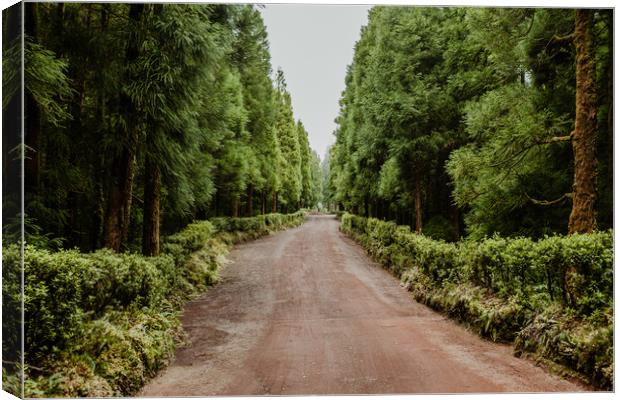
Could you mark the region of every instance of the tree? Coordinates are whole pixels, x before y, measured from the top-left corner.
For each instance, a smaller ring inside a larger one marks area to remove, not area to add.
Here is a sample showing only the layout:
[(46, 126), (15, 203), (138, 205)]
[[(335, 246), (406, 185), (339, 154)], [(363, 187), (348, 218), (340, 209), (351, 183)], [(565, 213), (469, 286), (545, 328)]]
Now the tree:
[[(131, 99), (128, 89), (124, 88), (120, 95), (119, 108), (123, 116), (122, 126), (125, 128), (120, 138), (120, 145), (115, 154), (112, 163), (110, 187), (108, 193), (107, 208), (105, 213), (103, 229), (103, 242), (104, 246), (120, 252), (123, 240), (127, 237), (132, 200), (135, 158), (137, 147), (138, 136), (136, 118), (138, 113)], [(131, 67), (139, 57), (139, 53), (144, 37), (144, 26), (143, 15), (145, 4), (130, 4), (128, 14), (128, 20), (133, 29), (129, 31), (124, 59), (126, 67), (124, 74), (124, 82), (131, 82), (138, 77)]]
[(575, 20), (574, 43), (576, 50), (576, 99), (575, 128), (571, 135), (574, 158), (574, 164), (573, 205), (569, 221), (569, 233), (587, 233), (596, 229), (597, 174), (597, 109), (596, 86), (596, 67), (595, 52), (593, 40), (593, 11), (581, 9), (575, 12)]
[(282, 206), (283, 211), (287, 212), (298, 207), (301, 196), (302, 187), (301, 164), (302, 160), (300, 147), (298, 130), (294, 120), (290, 95), (286, 89), (286, 84), (282, 70), (278, 70), (276, 78), (277, 104), (276, 130), (280, 149), (282, 157), (280, 165), (282, 188), (280, 193), (278, 193), (278, 200)]

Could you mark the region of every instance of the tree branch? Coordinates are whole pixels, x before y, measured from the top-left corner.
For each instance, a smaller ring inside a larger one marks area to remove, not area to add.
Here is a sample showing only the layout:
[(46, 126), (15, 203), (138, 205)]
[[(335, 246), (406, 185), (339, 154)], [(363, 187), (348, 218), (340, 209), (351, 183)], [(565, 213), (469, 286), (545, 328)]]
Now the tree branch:
[(572, 42), (574, 39), (574, 32), (572, 32), (572, 33), (560, 36), (556, 34), (551, 38), (545, 46), (545, 51), (551, 43), (557, 44), (561, 44), (569, 42)]
[(538, 141), (537, 140), (537, 144), (549, 144), (558, 142), (569, 141), (571, 140), (571, 136), (569, 135), (570, 136), (553, 137), (549, 139)]
[(143, 204), (144, 204), (144, 201), (140, 198), (134, 194), (132, 192), (132, 198), (138, 202), (138, 203)]
[(524, 195), (533, 203), (537, 205), (548, 206), (557, 204), (568, 198), (571, 199), (572, 197), (572, 193), (567, 193), (563, 194), (560, 198), (550, 201), (544, 200), (540, 200), (534, 199), (531, 197), (525, 192), (524, 191)]
[(558, 36), (559, 35), (555, 35), (551, 38), (551, 42), (557, 43), (561, 43), (566, 42), (573, 41), (574, 37), (574, 32), (571, 33), (566, 35)]
[(560, 136), (554, 137), (536, 142), (536, 144), (548, 144), (566, 141), (570, 141), (571, 140), (574, 133), (574, 131), (572, 131), (569, 135), (565, 136)]
[(536, 14), (533, 14), (531, 19), (530, 24), (526, 32), (522, 36), (523, 38), (527, 37), (527, 36), (530, 32), (533, 26)]

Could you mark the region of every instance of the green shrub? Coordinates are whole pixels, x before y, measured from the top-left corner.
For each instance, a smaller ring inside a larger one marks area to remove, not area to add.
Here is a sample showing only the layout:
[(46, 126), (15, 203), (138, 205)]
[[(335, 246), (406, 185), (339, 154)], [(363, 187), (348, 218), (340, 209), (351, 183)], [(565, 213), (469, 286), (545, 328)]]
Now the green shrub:
[[(2, 275), (2, 311), (3, 315), (2, 328), (2, 353), (4, 361), (10, 361), (15, 362), (19, 359), (18, 350), (21, 346), (21, 331), (22, 327), (21, 314), (21, 253), (20, 246), (15, 244), (3, 246)], [(18, 380), (18, 369), (7, 363), (2, 365), (9, 368), (3, 370), (3, 379), (10, 375)], [(17, 392), (10, 392), (19, 396), (21, 391), (19, 387)]]
[(162, 253), (172, 256), (176, 265), (181, 264), (191, 253), (200, 249), (208, 239), (212, 237), (216, 230), (210, 221), (199, 221), (191, 224), (181, 231), (164, 239), (161, 247)]
[(175, 266), (171, 257), (165, 254), (160, 257), (145, 257), (134, 254), (116, 254), (110, 250), (104, 249), (84, 256), (88, 266), (82, 273), (82, 289), (84, 293), (82, 304), (84, 309), (98, 316), (107, 308), (122, 309), (131, 306), (139, 308), (150, 307), (163, 301), (168, 291), (168, 277), (175, 273)]
[(578, 372), (588, 381), (599, 387), (606, 388), (613, 388), (613, 308), (609, 308), (603, 312), (605, 320), (593, 322), (588, 320), (578, 319), (568, 313), (564, 312), (560, 305), (556, 304), (540, 313), (518, 333), (515, 342), (515, 354), (531, 353), (539, 357), (570, 368)]
[(78, 338), (84, 319), (84, 313), (82, 301), (85, 294), (83, 290), (84, 274), (90, 267), (89, 260), (76, 250), (63, 251), (52, 253), (46, 250), (39, 250), (31, 246), (26, 246), (24, 252), (24, 270), (25, 280), (24, 303), (25, 319), (24, 323), (25, 337), (25, 348), (28, 361), (33, 362), (58, 348), (62, 348), (68, 343)]
[(428, 222), (424, 224), (423, 230), (423, 234), (428, 237), (436, 240), (453, 241), (458, 239), (453, 226), (451, 222), (446, 218), (440, 215), (432, 217)]

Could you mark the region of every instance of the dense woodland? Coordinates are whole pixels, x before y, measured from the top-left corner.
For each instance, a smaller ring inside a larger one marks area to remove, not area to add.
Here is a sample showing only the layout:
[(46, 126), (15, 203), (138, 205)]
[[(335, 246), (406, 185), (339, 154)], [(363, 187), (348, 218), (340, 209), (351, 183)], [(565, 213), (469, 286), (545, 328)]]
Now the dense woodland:
[[(158, 255), (160, 236), (176, 232), (193, 220), (221, 216), (251, 216), (273, 212), (290, 212), (317, 204), (320, 194), (321, 176), (318, 156), (310, 149), (303, 123), (295, 121), (283, 71), (272, 74), (267, 36), (259, 11), (253, 6), (208, 5), (27, 3), (25, 9), (25, 89), (26, 147), (25, 179), (26, 241), (46, 247), (78, 247), (85, 252), (105, 246), (116, 251), (141, 251), (147, 255)], [(19, 102), (16, 95), (6, 103)], [(10, 199), (5, 199), (5, 207), (11, 207)]]
[[(234, 5), (25, 3), (25, 147), (17, 135), (3, 135), (3, 314), (15, 316), (3, 328), (4, 381), (17, 394), (20, 389), (18, 348), (22, 305), (24, 313), (26, 396), (131, 396), (172, 357), (180, 328), (179, 311), (187, 300), (216, 282), (227, 251), (233, 244), (301, 224), (307, 215), (299, 209), (325, 206), (343, 211), (341, 230), (356, 239), (377, 260), (401, 278), (417, 300), (461, 320), (493, 340), (514, 341), (516, 352), (529, 352), (578, 372), (584, 380), (606, 389), (613, 388), (613, 204), (613, 12), (609, 10), (376, 7), (371, 10), (348, 69), (333, 146), (323, 161), (311, 149), (303, 122), (295, 120), (283, 70), (272, 71), (266, 30), (256, 5)], [(19, 5), (3, 12), (3, 111), (6, 131), (17, 131), (21, 103), (20, 74)], [(20, 154), (25, 153), (25, 215), (20, 215)], [(23, 255), (18, 241), (22, 218), (25, 226), (25, 249)], [(19, 282), (23, 266), (26, 281), (22, 298)]]
[(613, 139), (612, 10), (439, 8), (375, 7), (370, 11), (368, 26), (364, 27), (346, 78), (335, 141), (325, 165), (330, 172), (325, 188), (326, 201), (357, 214), (397, 221), (435, 238), (454, 240), (465, 235), (476, 240), (495, 233), (505, 236), (523, 235), (536, 238), (553, 233), (587, 232), (612, 227)]

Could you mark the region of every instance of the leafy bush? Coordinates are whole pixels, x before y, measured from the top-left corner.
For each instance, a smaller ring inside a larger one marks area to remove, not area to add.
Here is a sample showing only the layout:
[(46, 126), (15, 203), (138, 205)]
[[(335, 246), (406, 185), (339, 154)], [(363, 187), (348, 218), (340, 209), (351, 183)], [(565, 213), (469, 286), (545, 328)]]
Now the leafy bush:
[[(21, 280), (20, 247), (15, 244), (3, 246), (2, 279), (2, 311), (3, 315), (2, 328), (2, 353), (4, 361), (8, 361), (15, 362), (19, 359), (18, 350), (21, 346), (21, 331), (22, 327), (21, 314)], [(10, 375), (20, 382), (19, 374), (19, 370), (9, 363), (3, 363), (3, 377), (7, 377)], [(20, 395), (21, 389), (16, 392), (12, 391), (13, 394)]]
[(411, 232), (409, 227), (397, 226), (393, 223), (344, 213), (340, 229), (354, 238), (376, 259), (401, 278), (416, 299), (466, 324), (483, 336), (496, 340), (515, 342), (516, 352), (530, 352), (574, 370), (586, 377), (589, 381), (603, 388), (611, 388), (613, 372), (613, 235), (611, 231), (580, 235), (546, 237), (536, 242), (528, 238), (504, 238), (496, 236), (480, 241), (467, 241), (448, 243)]
[[(273, 214), (248, 218), (221, 218), (193, 223), (180, 232), (164, 239), (160, 257), (148, 257), (130, 253), (118, 254), (106, 249), (86, 254), (73, 250), (49, 251), (27, 245), (24, 252), (25, 294), (25, 321), (27, 396), (126, 396), (134, 393), (173, 355), (175, 339), (180, 337), (177, 311), (187, 299), (218, 281), (218, 270), (223, 264), (230, 245), (236, 242), (257, 237), (282, 228), (301, 224), (305, 218), (305, 212), (287, 215)], [(7, 271), (19, 272), (20, 248), (16, 245), (4, 247), (3, 264)], [(8, 287), (13, 280), (4, 282), (4, 301), (19, 300), (19, 287)]]
[(515, 342), (515, 354), (530, 353), (542, 359), (546, 359), (558, 364), (566, 366), (582, 374), (584, 378), (597, 386), (604, 388), (613, 388), (613, 308), (611, 307), (601, 312), (605, 317), (605, 321), (577, 320), (558, 307), (549, 307), (538, 315), (518, 333)]
[(454, 228), (451, 222), (445, 217), (440, 215), (436, 215), (431, 218), (428, 222), (426, 222), (423, 228), (423, 234), (428, 237), (438, 240), (453, 241), (458, 239), (458, 235), (455, 233)]
[(191, 224), (181, 231), (173, 235), (167, 237), (162, 244), (162, 253), (171, 255), (175, 261), (175, 264), (178, 264), (185, 260), (191, 253), (201, 248), (208, 239), (212, 237), (215, 232), (215, 229), (211, 221), (199, 221)]

